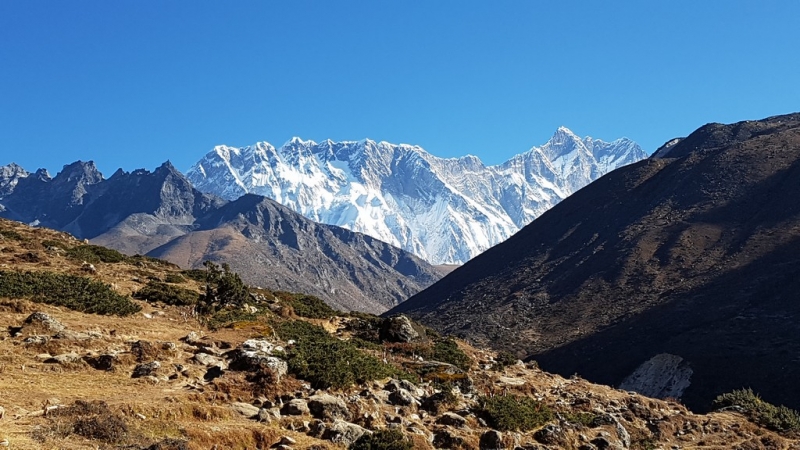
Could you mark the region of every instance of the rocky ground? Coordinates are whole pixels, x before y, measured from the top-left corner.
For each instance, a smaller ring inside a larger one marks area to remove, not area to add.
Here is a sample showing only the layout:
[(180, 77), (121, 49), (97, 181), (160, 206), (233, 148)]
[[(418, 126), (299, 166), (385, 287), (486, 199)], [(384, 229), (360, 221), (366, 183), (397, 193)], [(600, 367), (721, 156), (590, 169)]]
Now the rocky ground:
[[(301, 317), (283, 299), (258, 292), (243, 312), (264, 311), (257, 321), (237, 320), (216, 329), (191, 314), (189, 308), (134, 300), (143, 310), (127, 316), (88, 314), (23, 298), (0, 298), (0, 322), (4, 327), (0, 336), (0, 445), (17, 449), (177, 449), (358, 448), (358, 438), (387, 429), (400, 431), (407, 446), (380, 448), (525, 449), (800, 449), (800, 441), (755, 425), (735, 411), (697, 415), (676, 402), (652, 399), (630, 392), (543, 372), (533, 363), (526, 364), (458, 342), (456, 352), (469, 358), (461, 362), (466, 370), (421, 356), (429, 336), (405, 318), (389, 320), (361, 315), (335, 315), (321, 319)], [(397, 375), (324, 389), (298, 376), (289, 356), (304, 342), (281, 338), (276, 330), (288, 323), (298, 328), (300, 322), (313, 323), (339, 340), (363, 339), (364, 322), (381, 324), (375, 342), (358, 350), (397, 369)], [(148, 277), (165, 278), (169, 272), (180, 273), (178, 268), (148, 264), (98, 263), (89, 268), (54, 251), (41, 250), (41, 239), (69, 239), (54, 232), (16, 228), (16, 238), (0, 241), (0, 269), (51, 270), (80, 274), (110, 283), (122, 294), (131, 294)], [(495, 426), (504, 418), (487, 414), (487, 401), (530, 398), (541, 423), (524, 431)]]

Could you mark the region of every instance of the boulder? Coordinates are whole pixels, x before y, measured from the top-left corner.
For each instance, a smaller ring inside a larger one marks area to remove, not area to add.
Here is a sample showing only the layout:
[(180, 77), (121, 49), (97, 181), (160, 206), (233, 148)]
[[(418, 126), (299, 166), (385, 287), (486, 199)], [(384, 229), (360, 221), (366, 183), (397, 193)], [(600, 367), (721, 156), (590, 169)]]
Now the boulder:
[(157, 361), (153, 361), (148, 363), (140, 363), (135, 366), (131, 378), (137, 378), (150, 376), (154, 376), (160, 368), (161, 364)]
[(26, 331), (32, 329), (56, 333), (60, 332), (67, 327), (53, 317), (46, 313), (37, 311), (28, 316), (23, 323), (23, 330)]
[(482, 434), (479, 442), (479, 446), (481, 450), (501, 450), (505, 448), (502, 441), (502, 433), (496, 430), (489, 430)]
[(468, 421), (463, 417), (457, 414), (450, 412), (445, 412), (442, 416), (437, 419), (435, 423), (439, 424), (458, 428), (465, 427)]
[(401, 388), (390, 393), (388, 399), (390, 404), (398, 406), (404, 406), (419, 405), (420, 403), (410, 392)]
[(341, 420), (335, 420), (331, 425), (324, 430), (322, 438), (329, 440), (334, 443), (343, 444), (346, 448), (351, 445), (363, 435), (371, 432), (358, 425)]
[(534, 433), (534, 439), (539, 443), (551, 446), (557, 446), (566, 443), (566, 436), (562, 428), (553, 424), (548, 424)]
[(46, 363), (54, 363), (64, 365), (76, 363), (82, 360), (81, 356), (73, 352), (62, 354), (53, 357), (44, 361)]
[(398, 315), (387, 319), (382, 323), (380, 333), (380, 339), (384, 341), (400, 343), (407, 343), (424, 340), (423, 336), (425, 335), (423, 330), (419, 330), (407, 316), (403, 315)]
[(225, 363), (221, 359), (211, 355), (204, 353), (197, 353), (191, 358), (191, 362), (207, 367), (217, 366), (223, 369), (226, 367)]
[(325, 394), (311, 396), (308, 400), (308, 407), (312, 415), (318, 419), (327, 420), (334, 420), (338, 419), (351, 420), (351, 414), (343, 400), (334, 396)]
[(228, 406), (237, 413), (247, 418), (256, 418), (259, 414), (260, 408), (251, 404), (247, 403), (239, 402), (234, 402)]
[(292, 399), (281, 408), (280, 412), (284, 415), (300, 415), (309, 414), (310, 410), (307, 401), (303, 399)]
[(114, 371), (114, 364), (117, 359), (115, 355), (107, 354), (102, 355), (85, 357), (84, 360), (92, 367), (97, 370), (110, 371)]

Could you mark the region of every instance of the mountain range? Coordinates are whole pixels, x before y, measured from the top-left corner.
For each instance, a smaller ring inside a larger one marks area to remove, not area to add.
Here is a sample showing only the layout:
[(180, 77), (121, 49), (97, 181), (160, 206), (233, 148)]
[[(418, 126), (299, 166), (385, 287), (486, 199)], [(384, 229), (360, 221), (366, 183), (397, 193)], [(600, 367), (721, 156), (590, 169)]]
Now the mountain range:
[(800, 113), (726, 125), (709, 123), (682, 139), (672, 140), (646, 160), (615, 170), (561, 202), (508, 240), (487, 251), (386, 314), (405, 313), (437, 329), (538, 360), (544, 369), (567, 375), (577, 373), (592, 381), (623, 387), (637, 386), (680, 398), (693, 409), (707, 409), (716, 394), (750, 386), (767, 400), (799, 408), (800, 337), (800, 202)]
[(266, 198), (255, 195), (245, 195), (232, 202), (195, 190), (187, 179), (168, 162), (151, 172), (144, 170), (129, 172), (119, 170), (106, 180), (92, 162), (79, 161), (66, 166), (53, 178), (44, 169), (31, 174), (15, 164), (0, 168), (0, 216), (18, 221), (61, 230), (129, 254), (147, 254), (162, 257), (185, 267), (200, 267), (205, 260), (227, 263), (249, 283), (273, 289), (307, 293), (318, 296), (338, 309), (382, 312), (437, 280), (441, 275), (436, 269), (414, 255), (365, 235), (334, 226), (318, 224)]
[(643, 159), (647, 156), (635, 142), (624, 138), (609, 143), (588, 137), (582, 139), (562, 126), (545, 145), (528, 150), (497, 166), (486, 166), (475, 156), (445, 159), (434, 156), (417, 146), (368, 140), (335, 142), (329, 140), (319, 143), (293, 138), (278, 149), (266, 142), (240, 148), (222, 145), (214, 148), (187, 172), (187, 177), (198, 190), (232, 200), (248, 192), (266, 196), (315, 221), (339, 226), (366, 234), (415, 254), (434, 264), (460, 264), (503, 241), (554, 205), (600, 176), (617, 168)]

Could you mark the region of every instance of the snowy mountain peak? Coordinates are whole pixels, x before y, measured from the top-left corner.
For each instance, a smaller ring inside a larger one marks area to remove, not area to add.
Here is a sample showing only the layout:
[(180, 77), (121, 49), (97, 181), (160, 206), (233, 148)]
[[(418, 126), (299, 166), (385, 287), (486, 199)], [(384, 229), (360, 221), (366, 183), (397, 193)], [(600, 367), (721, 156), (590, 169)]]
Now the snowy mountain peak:
[(267, 196), (313, 220), (358, 231), (412, 252), (434, 263), (462, 263), (505, 239), (568, 195), (609, 171), (644, 158), (646, 154), (632, 141), (621, 139), (608, 143), (590, 138), (581, 139), (566, 127), (560, 127), (549, 141), (496, 166), (486, 166), (475, 155), (447, 159), (434, 156), (418, 146), (367, 139), (337, 142), (326, 140), (320, 143), (293, 138), (277, 150), (266, 142), (239, 149), (218, 145), (188, 171), (187, 177), (200, 190), (232, 200), (248, 192)]

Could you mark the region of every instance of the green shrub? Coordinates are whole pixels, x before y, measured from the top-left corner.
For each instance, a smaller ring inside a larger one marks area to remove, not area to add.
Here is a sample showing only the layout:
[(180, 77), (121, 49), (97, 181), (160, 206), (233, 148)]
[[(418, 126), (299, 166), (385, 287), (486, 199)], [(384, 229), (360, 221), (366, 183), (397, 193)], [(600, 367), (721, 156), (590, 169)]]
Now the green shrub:
[(66, 250), (67, 246), (63, 243), (58, 241), (52, 240), (42, 240), (40, 243), (45, 249), (53, 247), (57, 247)]
[(496, 355), (495, 362), (492, 366), (493, 370), (501, 371), (507, 367), (516, 364), (518, 360), (516, 356), (506, 351), (501, 351)]
[(17, 231), (8, 229), (3, 229), (5, 230), (0, 230), (0, 240), (4, 239), (11, 240), (23, 240), (23, 236), (19, 233)]
[(294, 311), (298, 316), (302, 317), (318, 319), (325, 319), (333, 317), (342, 313), (333, 309), (322, 300), (314, 296), (303, 294), (295, 294), (284, 292), (276, 292), (275, 295), (284, 303), (292, 307)]
[(190, 269), (188, 270), (184, 270), (180, 273), (193, 280), (200, 282), (206, 282), (207, 274), (208, 274), (207, 270), (203, 269)]
[(776, 406), (770, 403), (763, 401), (760, 396), (749, 389), (734, 390), (734, 391), (720, 395), (713, 402), (713, 408), (718, 409), (729, 407), (740, 407), (747, 418), (755, 423), (771, 430), (781, 432), (800, 432), (800, 413), (784, 406)]
[(89, 278), (67, 274), (50, 272), (22, 272), (0, 271), (0, 297), (19, 298), (30, 297), (33, 301), (66, 307), (80, 312), (126, 316), (140, 311), (141, 307), (126, 297), (118, 294), (107, 284), (96, 281)]
[(126, 257), (121, 253), (115, 250), (106, 248), (101, 246), (85, 244), (71, 248), (66, 251), (66, 256), (71, 259), (78, 261), (84, 261), (90, 263), (96, 263), (100, 262), (111, 263), (116, 263), (124, 261)]
[(147, 285), (134, 293), (133, 297), (139, 299), (150, 301), (156, 301), (171, 305), (184, 306), (196, 304), (199, 297), (198, 293), (190, 290), (155, 281), (150, 281)]
[(527, 431), (543, 425), (553, 418), (552, 410), (545, 405), (529, 397), (522, 396), (506, 395), (507, 396), (484, 397), (479, 398), (479, 414), (483, 416), (491, 426), (501, 431)]
[(172, 273), (168, 273), (164, 278), (164, 282), (168, 283), (179, 284), (183, 283), (187, 280), (184, 277), (178, 274)]
[(206, 285), (205, 293), (198, 300), (198, 311), (202, 314), (212, 314), (227, 307), (239, 307), (249, 300), (249, 290), (237, 273), (233, 272), (227, 264), (223, 263), (221, 267), (207, 260), (204, 264), (207, 268)]
[(264, 316), (264, 312), (253, 313), (238, 309), (229, 309), (227, 310), (222, 310), (215, 313), (207, 319), (206, 324), (210, 330), (215, 330), (225, 328), (233, 327), (234, 324), (244, 322), (258, 322), (260, 318)]
[(370, 434), (366, 433), (348, 447), (351, 450), (412, 450), (413, 444), (405, 437), (401, 431), (394, 429), (380, 429)]
[(471, 358), (459, 348), (456, 342), (452, 339), (445, 339), (434, 344), (433, 354), (431, 358), (434, 360), (451, 364), (463, 370), (468, 370), (472, 364)]
[(285, 340), (296, 340), (295, 344), (289, 348), (287, 356), (289, 371), (299, 378), (309, 381), (315, 388), (344, 388), (355, 384), (387, 377), (401, 375), (399, 370), (358, 349), (354, 343), (340, 340), (332, 336), (321, 327), (302, 321), (288, 321), (277, 324), (275, 328), (281, 338)]

